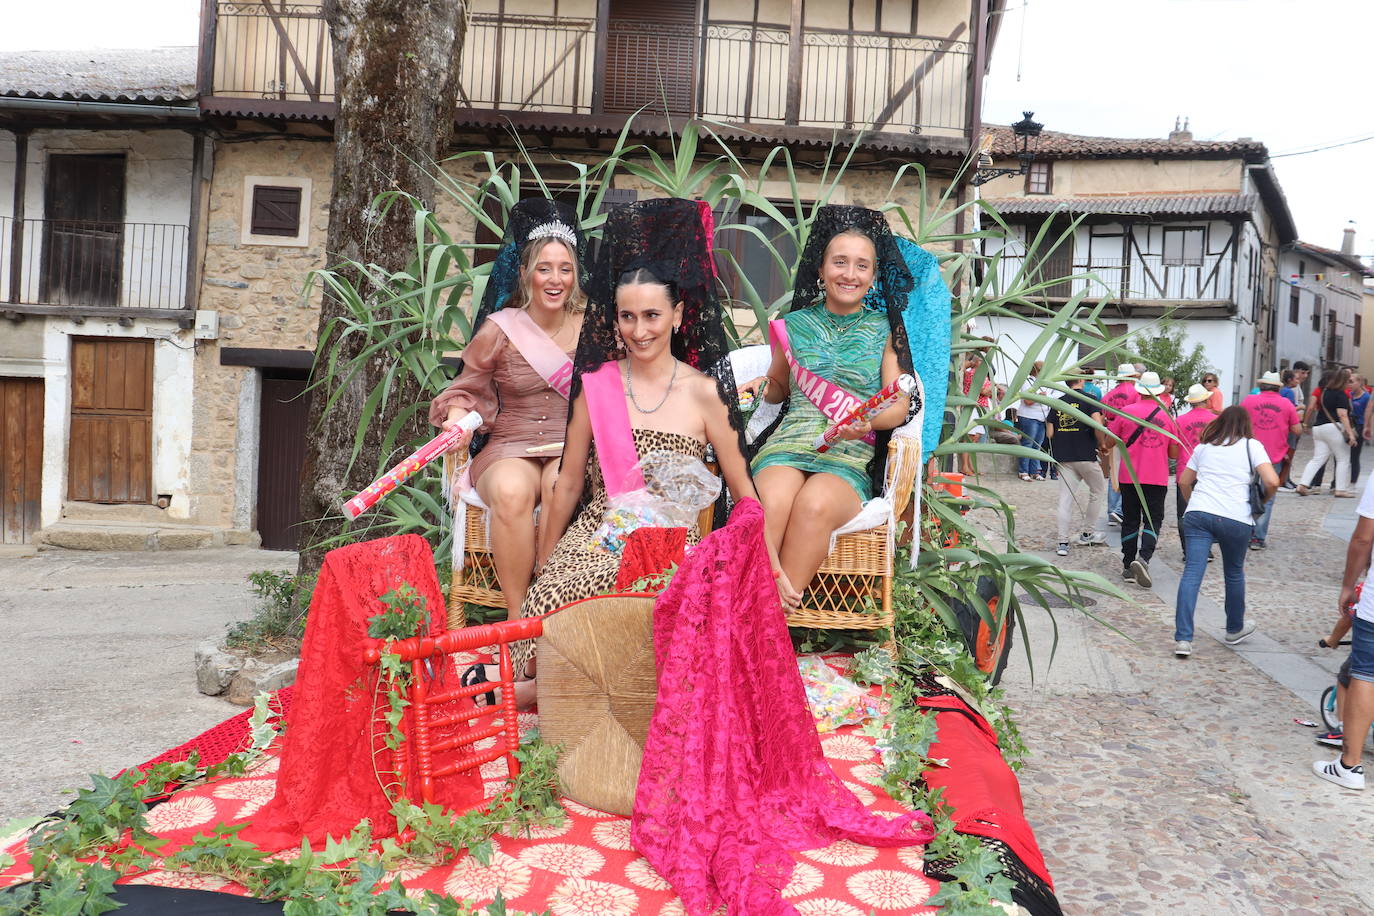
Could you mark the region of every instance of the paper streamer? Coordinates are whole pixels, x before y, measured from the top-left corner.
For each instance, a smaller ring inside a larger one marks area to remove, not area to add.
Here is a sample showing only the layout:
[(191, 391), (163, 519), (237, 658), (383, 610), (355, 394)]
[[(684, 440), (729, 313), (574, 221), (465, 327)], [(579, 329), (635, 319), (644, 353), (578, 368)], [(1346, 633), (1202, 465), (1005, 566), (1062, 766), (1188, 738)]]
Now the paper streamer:
[(902, 396), (909, 396), (916, 390), (917, 384), (915, 378), (910, 375), (903, 374), (858, 406), (815, 439), (814, 446), (818, 452), (825, 453), (839, 437), (842, 429), (851, 424), (866, 420), (896, 403)]
[(343, 505), (343, 511), (348, 520), (354, 520), (402, 484), (412, 475), (443, 454), (461, 439), (480, 427), (483, 421), (481, 416), (475, 411), (469, 411), (454, 428), (435, 437), (388, 471)]

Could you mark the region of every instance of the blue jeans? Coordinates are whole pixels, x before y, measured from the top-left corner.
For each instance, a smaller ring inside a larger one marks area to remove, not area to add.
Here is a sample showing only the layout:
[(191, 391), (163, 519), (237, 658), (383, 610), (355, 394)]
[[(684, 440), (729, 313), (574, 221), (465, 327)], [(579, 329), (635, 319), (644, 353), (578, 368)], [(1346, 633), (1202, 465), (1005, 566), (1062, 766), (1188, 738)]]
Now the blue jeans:
[(1122, 496), (1120, 490), (1114, 489), (1109, 486), (1108, 490), (1107, 509), (1109, 514), (1115, 514), (1119, 516), (1123, 515)]
[[(1022, 432), (1021, 445), (1038, 450), (1042, 449), (1046, 434), (1046, 422), (1037, 419), (1018, 417), (1016, 421), (1016, 427)], [(1019, 473), (1032, 475), (1043, 474), (1045, 465), (1038, 459), (1019, 457), (1018, 462), (1018, 469)]]
[(1192, 641), (1194, 633), (1194, 618), (1198, 594), (1207, 566), (1207, 558), (1214, 542), (1220, 543), (1224, 575), (1226, 629), (1227, 633), (1237, 633), (1243, 628), (1245, 609), (1245, 587), (1244, 564), (1254, 526), (1206, 512), (1188, 511), (1183, 517), (1186, 563), (1179, 583), (1176, 601), (1176, 627), (1174, 640)]

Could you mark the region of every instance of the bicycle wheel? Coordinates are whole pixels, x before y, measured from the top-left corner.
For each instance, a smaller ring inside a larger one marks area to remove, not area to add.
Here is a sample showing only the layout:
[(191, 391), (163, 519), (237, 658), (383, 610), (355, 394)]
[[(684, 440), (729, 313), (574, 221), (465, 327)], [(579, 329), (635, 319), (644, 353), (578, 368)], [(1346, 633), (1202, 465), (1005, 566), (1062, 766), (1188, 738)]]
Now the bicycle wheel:
[(1341, 731), (1341, 722), (1337, 715), (1336, 702), (1337, 687), (1333, 684), (1327, 687), (1322, 693), (1319, 706), (1322, 720), (1327, 729), (1333, 731)]

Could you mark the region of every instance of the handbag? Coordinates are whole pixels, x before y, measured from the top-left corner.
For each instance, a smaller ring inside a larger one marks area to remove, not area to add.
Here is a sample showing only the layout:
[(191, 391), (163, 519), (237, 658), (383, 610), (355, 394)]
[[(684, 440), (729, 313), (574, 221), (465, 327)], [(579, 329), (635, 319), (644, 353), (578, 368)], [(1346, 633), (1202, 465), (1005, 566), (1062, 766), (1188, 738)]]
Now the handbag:
[(1246, 452), (1251, 474), (1248, 487), (1248, 499), (1250, 511), (1253, 517), (1258, 517), (1262, 515), (1265, 509), (1266, 501), (1266, 487), (1254, 468), (1250, 447), (1251, 440), (1243, 438), (1242, 442)]

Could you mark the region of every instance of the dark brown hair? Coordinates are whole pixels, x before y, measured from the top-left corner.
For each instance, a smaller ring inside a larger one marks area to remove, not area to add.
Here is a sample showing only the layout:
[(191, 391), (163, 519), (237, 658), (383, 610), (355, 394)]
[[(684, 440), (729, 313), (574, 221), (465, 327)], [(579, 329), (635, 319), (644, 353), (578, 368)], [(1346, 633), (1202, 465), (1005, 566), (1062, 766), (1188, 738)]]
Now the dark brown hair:
[(1226, 408), (1204, 428), (1199, 438), (1199, 444), (1226, 446), (1253, 437), (1253, 428), (1249, 412), (1241, 405), (1233, 405)]
[(1324, 387), (1329, 390), (1343, 390), (1346, 386), (1350, 377), (1350, 370), (1347, 368), (1341, 368), (1331, 372), (1330, 377)]

